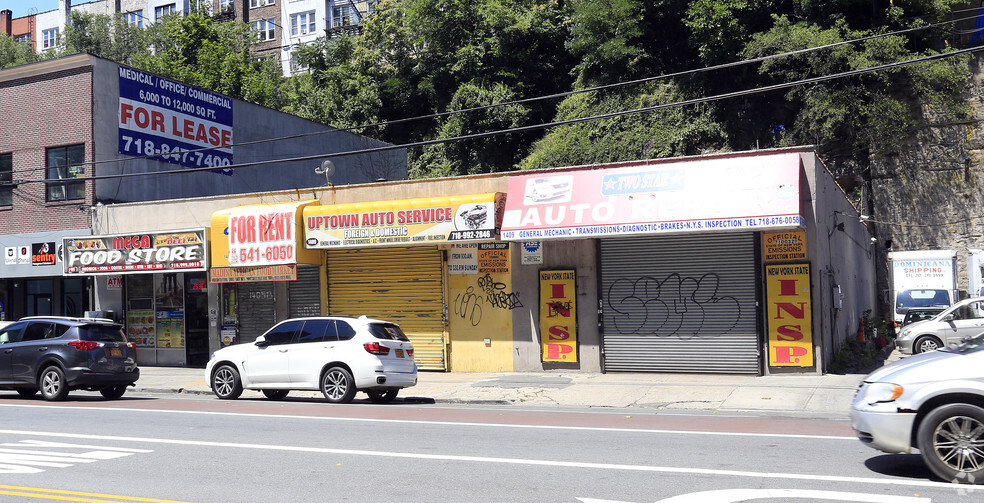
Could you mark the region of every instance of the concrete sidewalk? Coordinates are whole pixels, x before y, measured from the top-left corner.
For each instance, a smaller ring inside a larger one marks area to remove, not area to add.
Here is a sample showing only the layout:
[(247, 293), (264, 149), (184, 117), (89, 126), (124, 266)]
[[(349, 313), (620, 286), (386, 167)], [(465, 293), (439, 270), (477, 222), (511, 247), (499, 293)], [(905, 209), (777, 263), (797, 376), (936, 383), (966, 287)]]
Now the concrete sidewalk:
[[(693, 410), (803, 411), (847, 416), (854, 393), (864, 376), (860, 374), (810, 376), (796, 375), (758, 377), (729, 375), (622, 373), (589, 373), (552, 371), (532, 373), (461, 373), (419, 372), (417, 386), (402, 390), (398, 399), (427, 403), (469, 403), (531, 405), (552, 405), (574, 407), (595, 407)], [(203, 369), (143, 366), (135, 389), (142, 392), (211, 394)], [(291, 396), (306, 397), (321, 397), (319, 392), (291, 392)], [(242, 397), (262, 397), (260, 393), (246, 390)], [(366, 398), (361, 393), (356, 399)]]

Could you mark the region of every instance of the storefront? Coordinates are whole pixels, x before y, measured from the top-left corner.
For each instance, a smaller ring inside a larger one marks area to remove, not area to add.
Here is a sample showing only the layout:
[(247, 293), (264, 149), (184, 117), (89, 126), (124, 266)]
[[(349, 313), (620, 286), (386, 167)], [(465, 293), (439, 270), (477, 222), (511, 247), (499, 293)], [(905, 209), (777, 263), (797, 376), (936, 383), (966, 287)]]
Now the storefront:
[(83, 316), (89, 308), (88, 283), (85, 277), (66, 277), (63, 273), (61, 246), (64, 236), (89, 234), (90, 230), (75, 230), (0, 236), (4, 258), (0, 266), (0, 321), (18, 319), (25, 316), (46, 315)]
[[(116, 316), (123, 322), (129, 339), (137, 344), (140, 364), (169, 366), (204, 365), (208, 358), (208, 307), (206, 274), (205, 229), (186, 229), (161, 232), (148, 232), (119, 235), (65, 237), (62, 241), (64, 253), (64, 276), (81, 279), (93, 277), (104, 316)], [(121, 306), (123, 312), (116, 315), (115, 306)]]
[[(604, 169), (563, 171), (511, 177), (502, 229), (502, 239), (529, 242), (594, 239), (598, 241), (601, 365), (603, 371), (633, 371), (762, 374), (765, 316), (757, 300), (763, 296), (764, 283), (759, 256), (761, 231), (804, 228), (807, 222), (801, 215), (799, 153), (665, 162)], [(549, 355), (578, 354), (567, 345), (565, 331), (540, 329), (544, 362)], [(798, 367), (812, 367), (813, 358), (800, 360)], [(803, 341), (812, 356), (812, 341)], [(540, 318), (557, 313), (554, 308)]]
[(305, 249), (301, 243), (302, 235), (301, 210), (316, 201), (297, 202), (240, 206), (213, 213), (211, 219), (211, 268), (209, 274), (209, 282), (220, 287), (219, 309), (215, 316), (220, 323), (218, 327), (219, 347), (253, 341), (278, 322), (291, 317), (316, 316), (323, 314), (321, 293), (324, 289), (321, 252)]
[(445, 271), (445, 253), (454, 245), (492, 241), (496, 238), (497, 220), (504, 202), (501, 193), (304, 207), (305, 247), (326, 250), (328, 274), (328, 314), (344, 316), (367, 316), (398, 323), (414, 344), (418, 367), (427, 370), (449, 370), (448, 311), (448, 276)]

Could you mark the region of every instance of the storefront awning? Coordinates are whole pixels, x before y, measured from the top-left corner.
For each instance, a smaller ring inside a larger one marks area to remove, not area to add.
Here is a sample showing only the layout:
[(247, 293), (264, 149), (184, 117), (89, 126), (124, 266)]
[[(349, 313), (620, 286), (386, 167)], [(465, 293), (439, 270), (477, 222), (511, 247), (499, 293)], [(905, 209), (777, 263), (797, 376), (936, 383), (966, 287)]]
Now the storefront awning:
[(501, 218), (504, 201), (504, 193), (490, 193), (486, 194), (358, 203), (304, 207), (303, 212), (305, 224), (305, 246), (314, 249), (325, 249), (379, 246), (431, 245), (452, 242), (486, 241), (495, 240)]
[(511, 177), (508, 186), (508, 197), (501, 230), (502, 240), (528, 240), (567, 239), (667, 233), (785, 229), (804, 227), (800, 209), (800, 161), (797, 153), (752, 157), (735, 157), (660, 163), (642, 166), (535, 174)]
[(300, 264), (317, 264), (321, 263), (320, 252), (305, 249), (301, 244), (302, 228), (300, 211), (304, 207), (318, 202), (313, 200), (284, 203), (264, 204), (243, 206), (217, 211), (211, 216), (210, 251), (212, 267), (249, 267)]

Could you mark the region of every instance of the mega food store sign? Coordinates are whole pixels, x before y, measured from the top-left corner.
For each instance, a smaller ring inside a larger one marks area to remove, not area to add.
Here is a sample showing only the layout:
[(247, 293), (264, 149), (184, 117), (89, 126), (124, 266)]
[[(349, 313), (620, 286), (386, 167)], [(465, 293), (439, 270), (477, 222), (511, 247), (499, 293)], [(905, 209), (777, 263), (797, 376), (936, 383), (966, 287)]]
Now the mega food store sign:
[(64, 274), (69, 275), (88, 275), (172, 271), (202, 271), (206, 270), (205, 239), (205, 229), (193, 229), (155, 233), (138, 233), (123, 235), (91, 236), (63, 238), (64, 260)]
[(522, 241), (669, 233), (803, 228), (799, 192), (800, 166), (799, 153), (670, 162), (605, 169), (597, 169), (514, 176), (509, 179), (508, 198), (501, 228), (501, 239)]
[(305, 247), (311, 249), (323, 249), (371, 246), (430, 244), (453, 242), (486, 241), (495, 239), (504, 203), (504, 193), (487, 194), (359, 203), (304, 207), (303, 212), (305, 227)]

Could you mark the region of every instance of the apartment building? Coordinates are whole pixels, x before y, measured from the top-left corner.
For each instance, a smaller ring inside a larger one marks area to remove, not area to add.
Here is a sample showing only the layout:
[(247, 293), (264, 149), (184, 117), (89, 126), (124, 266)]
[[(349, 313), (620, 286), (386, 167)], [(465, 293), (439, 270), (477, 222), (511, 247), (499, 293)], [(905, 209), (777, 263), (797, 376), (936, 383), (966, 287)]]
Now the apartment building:
[(99, 0), (76, 4), (70, 0), (59, 0), (59, 9), (13, 18), (10, 10), (0, 11), (0, 30), (18, 41), (30, 42), (35, 51), (41, 52), (57, 48), (72, 10), (93, 14), (122, 14), (130, 24), (143, 28), (157, 22), (167, 15), (184, 15), (199, 5), (209, 9), (217, 21), (237, 21), (248, 23), (256, 34), (259, 42), (253, 48), (257, 58), (273, 58), (282, 68), (284, 75), (293, 75), (307, 69), (296, 61), (296, 49), (323, 36), (333, 37), (342, 33), (357, 34), (360, 25), (366, 18), (374, 13), (379, 0)]

